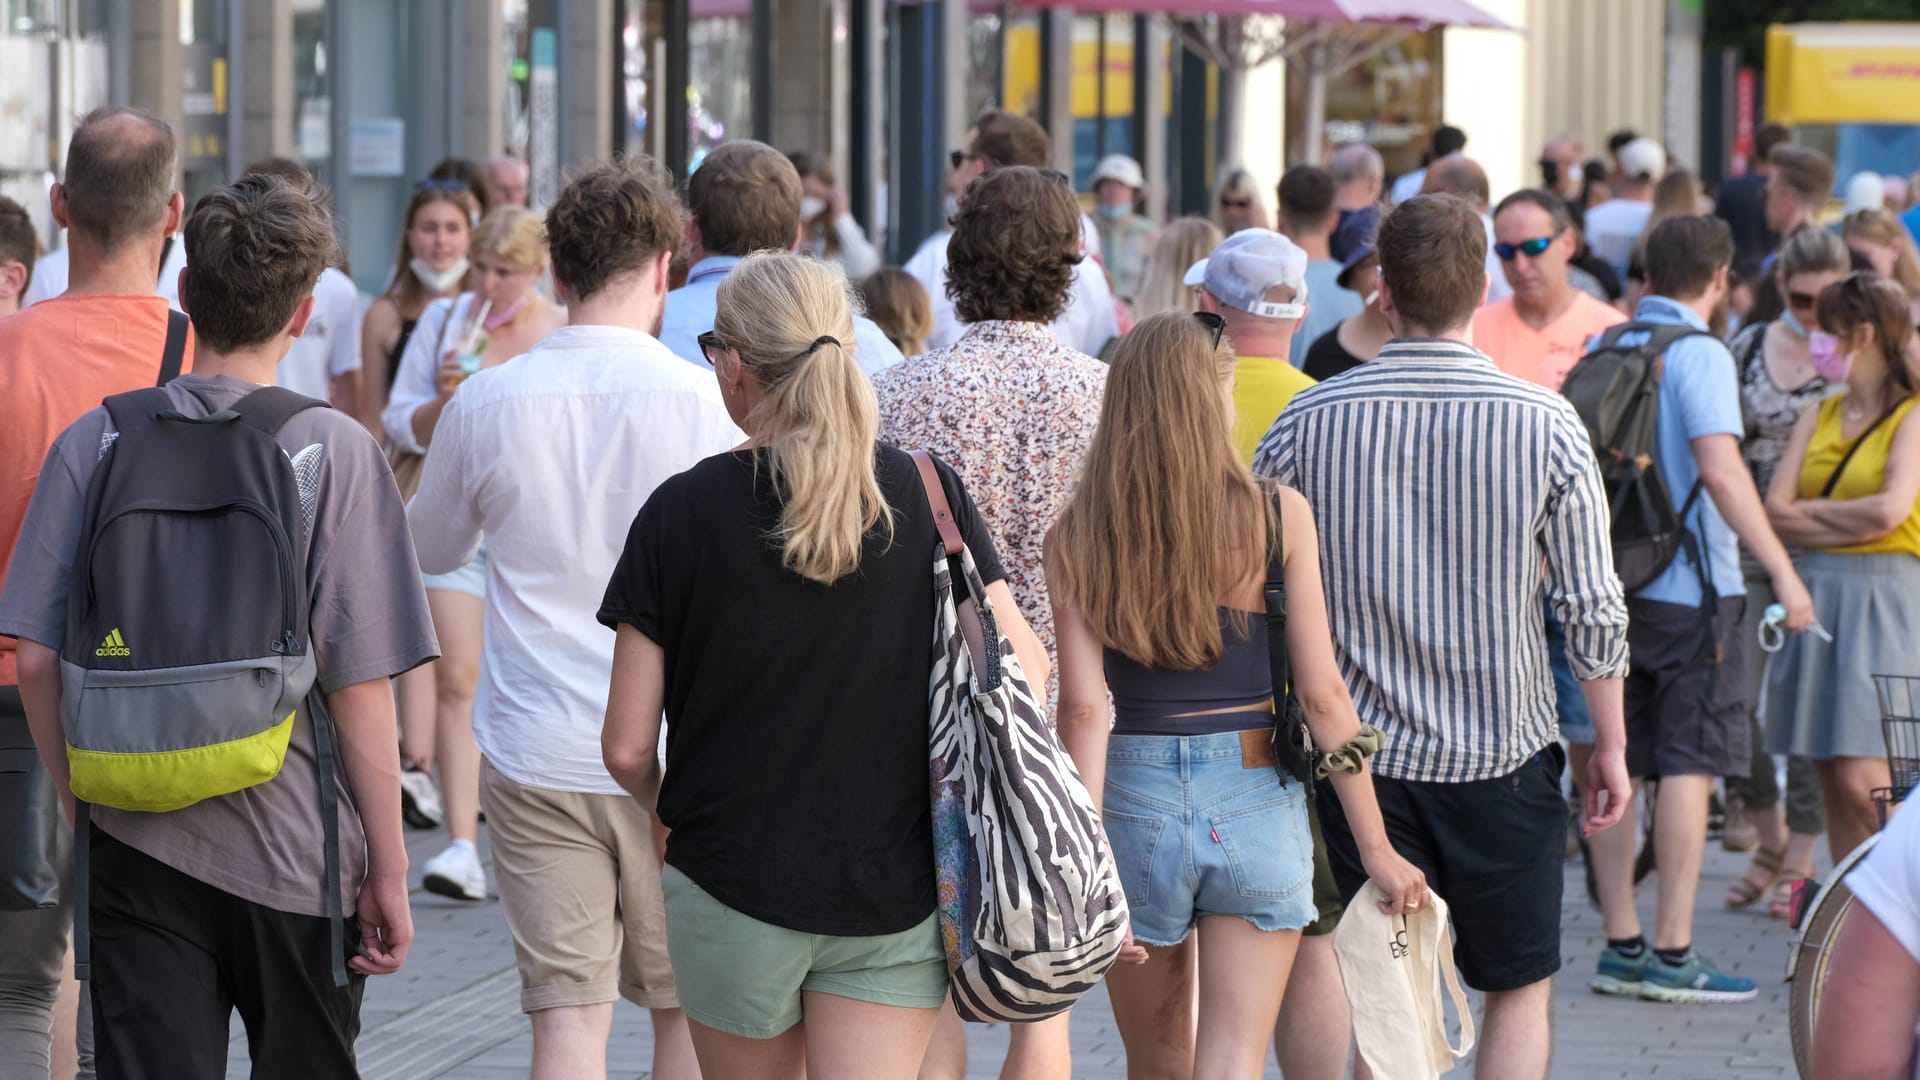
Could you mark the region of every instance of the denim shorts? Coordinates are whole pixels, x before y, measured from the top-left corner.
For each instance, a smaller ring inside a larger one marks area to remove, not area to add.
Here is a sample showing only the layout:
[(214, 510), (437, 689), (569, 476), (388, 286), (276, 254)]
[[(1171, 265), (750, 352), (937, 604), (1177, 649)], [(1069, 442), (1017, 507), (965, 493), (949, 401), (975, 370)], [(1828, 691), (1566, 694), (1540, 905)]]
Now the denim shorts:
[(1236, 915), (1262, 931), (1300, 929), (1315, 921), (1313, 852), (1303, 787), (1297, 783), (1281, 784), (1271, 765), (1243, 766), (1240, 732), (1199, 736), (1114, 736), (1109, 739), (1103, 817), (1132, 916), (1133, 935), (1143, 945), (1171, 946), (1184, 940), (1203, 915)]
[(445, 574), (422, 574), (423, 587), (430, 591), (446, 591), (463, 593), (484, 599), (486, 591), (487, 561), (487, 550), (484, 541), (475, 558), (463, 566)]
[(1555, 686), (1559, 730), (1562, 737), (1572, 744), (1592, 744), (1596, 739), (1596, 730), (1580, 683), (1573, 674), (1567, 654), (1565, 630), (1549, 610), (1546, 616), (1546, 633), (1549, 663)]

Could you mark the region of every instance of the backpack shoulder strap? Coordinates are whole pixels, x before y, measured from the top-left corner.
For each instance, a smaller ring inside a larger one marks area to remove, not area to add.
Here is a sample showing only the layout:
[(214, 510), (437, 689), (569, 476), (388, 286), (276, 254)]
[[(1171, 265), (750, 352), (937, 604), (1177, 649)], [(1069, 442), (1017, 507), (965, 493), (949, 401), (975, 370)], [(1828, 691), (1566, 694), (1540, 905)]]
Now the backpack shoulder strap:
[(326, 403), (277, 386), (265, 386), (248, 394), (231, 407), (239, 416), (241, 421), (269, 435), (275, 435), (286, 422), (296, 415), (309, 409), (330, 407)]
[[(190, 320), (185, 313), (169, 308), (167, 332), (161, 365), (156, 385), (165, 386), (181, 373), (184, 361), (185, 344)], [(167, 241), (172, 243), (172, 236)]]
[(114, 431), (123, 437), (151, 426), (161, 414), (173, 410), (175, 406), (168, 392), (158, 387), (150, 387), (110, 396), (101, 402), (108, 413)]

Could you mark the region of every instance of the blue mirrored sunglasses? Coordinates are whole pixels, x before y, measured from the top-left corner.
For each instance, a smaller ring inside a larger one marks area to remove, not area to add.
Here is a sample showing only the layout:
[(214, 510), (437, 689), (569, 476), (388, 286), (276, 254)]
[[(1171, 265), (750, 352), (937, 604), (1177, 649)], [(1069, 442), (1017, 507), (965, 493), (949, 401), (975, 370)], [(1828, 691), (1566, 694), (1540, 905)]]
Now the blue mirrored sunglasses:
[(1496, 243), (1494, 247), (1495, 252), (1502, 261), (1511, 261), (1519, 254), (1523, 253), (1529, 257), (1537, 257), (1546, 251), (1564, 230), (1560, 230), (1547, 237), (1537, 237), (1523, 241), (1518, 244)]

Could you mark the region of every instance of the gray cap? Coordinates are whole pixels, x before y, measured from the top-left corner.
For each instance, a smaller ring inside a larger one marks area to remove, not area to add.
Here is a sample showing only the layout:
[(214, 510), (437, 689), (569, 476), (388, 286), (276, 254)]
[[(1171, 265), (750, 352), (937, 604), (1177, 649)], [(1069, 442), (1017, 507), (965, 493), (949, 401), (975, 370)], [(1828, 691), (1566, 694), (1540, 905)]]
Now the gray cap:
[[(1307, 290), (1305, 277), (1308, 261), (1306, 254), (1283, 235), (1267, 229), (1248, 228), (1235, 233), (1223, 241), (1208, 258), (1193, 264), (1184, 277), (1186, 286), (1201, 286), (1226, 307), (1271, 319), (1299, 319), (1304, 315)], [(1295, 295), (1291, 303), (1275, 303), (1264, 299), (1270, 289), (1283, 285), (1293, 288)]]

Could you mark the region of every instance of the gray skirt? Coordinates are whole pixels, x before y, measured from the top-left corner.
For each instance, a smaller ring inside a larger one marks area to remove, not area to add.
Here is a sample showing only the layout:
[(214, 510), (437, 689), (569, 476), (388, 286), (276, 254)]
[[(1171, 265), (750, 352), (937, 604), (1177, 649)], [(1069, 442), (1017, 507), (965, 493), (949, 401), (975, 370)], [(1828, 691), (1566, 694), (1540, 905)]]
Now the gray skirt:
[(1813, 598), (1816, 617), (1835, 639), (1831, 644), (1812, 632), (1789, 636), (1782, 649), (1771, 656), (1767, 669), (1764, 714), (1767, 751), (1824, 760), (1840, 757), (1882, 757), (1886, 753), (1873, 674), (1920, 676), (1920, 559), (1906, 554), (1840, 554), (1815, 552), (1800, 554), (1795, 564)]

